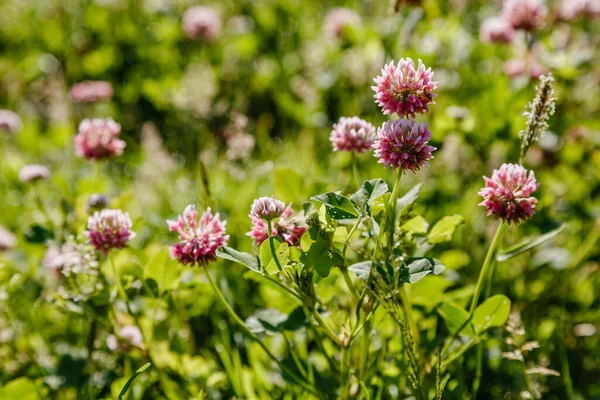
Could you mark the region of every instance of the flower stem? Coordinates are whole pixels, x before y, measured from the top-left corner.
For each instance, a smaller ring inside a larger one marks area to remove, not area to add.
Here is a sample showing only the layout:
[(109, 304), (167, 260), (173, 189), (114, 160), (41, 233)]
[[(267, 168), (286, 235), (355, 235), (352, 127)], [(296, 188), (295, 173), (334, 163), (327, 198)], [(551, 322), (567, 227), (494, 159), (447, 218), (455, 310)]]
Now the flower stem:
[(381, 221), (373, 255), (373, 262), (376, 262), (376, 258), (379, 245), (383, 237), (386, 230), (388, 220), (390, 217), (390, 210), (393, 214), (391, 227), (393, 236), (394, 223), (395, 219), (396, 202), (397, 202), (402, 174), (401, 170), (398, 167), (394, 172), (394, 185), (387, 205), (384, 211), (383, 217)]
[(301, 378), (291, 369), (277, 359), (277, 358), (268, 348), (245, 324), (241, 318), (240, 318), (229, 304), (220, 290), (211, 277), (206, 264), (203, 266), (205, 270), (207, 278), (212, 288), (220, 302), (231, 317), (239, 326), (243, 332), (245, 334), (251, 339), (258, 343), (259, 345), (267, 354), (279, 367), (284, 372), (289, 375), (292, 379), (306, 390), (319, 398), (319, 394), (305, 381)]
[(357, 188), (360, 188), (361, 183), (360, 182), (360, 176), (358, 170), (358, 160), (356, 155), (354, 151), (351, 154), (351, 160), (353, 175), (355, 182)]
[[(484, 260), (478, 279), (476, 287), (469, 310), (469, 317), (454, 333), (447, 342), (442, 350), (442, 354), (446, 352), (450, 346), (460, 333), (471, 321), (475, 310), (477, 306), (478, 301), (487, 272), (491, 264), (492, 259), (499, 244), (505, 230), (506, 226), (502, 220), (498, 226), (495, 234)], [(448, 365), (448, 359), (443, 365)], [(456, 360), (456, 357), (451, 358)]]
[(506, 227), (505, 223), (501, 221), (497, 228), (496, 232), (484, 260), (478, 279), (473, 297), (471, 303), (469, 311), (469, 320), (471, 320), (475, 311), (484, 282), (487, 275), (487, 272), (492, 262), (492, 259), (500, 242)]
[(350, 355), (350, 348), (343, 347), (342, 350), (342, 357), (340, 371), (340, 378), (341, 384), (339, 396), (339, 399), (344, 400), (348, 399), (349, 391), (348, 386), (349, 380), (349, 372), (348, 368)]

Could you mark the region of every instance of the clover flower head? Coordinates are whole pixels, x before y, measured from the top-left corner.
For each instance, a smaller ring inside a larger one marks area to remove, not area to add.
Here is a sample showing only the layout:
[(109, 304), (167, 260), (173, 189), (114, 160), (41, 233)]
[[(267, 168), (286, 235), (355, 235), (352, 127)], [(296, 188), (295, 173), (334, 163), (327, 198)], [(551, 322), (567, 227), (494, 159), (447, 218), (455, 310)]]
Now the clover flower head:
[[(284, 210), (279, 219), (272, 224), (272, 236), (281, 238), (291, 246), (297, 246), (302, 236), (307, 229), (306, 221), (303, 214), (294, 215), (291, 202)], [(256, 217), (251, 214), (249, 216), (252, 222), (252, 229), (245, 234), (252, 238), (255, 245), (260, 246), (268, 237), (268, 225), (262, 218)]]
[(488, 19), (483, 22), (480, 29), (480, 39), (485, 42), (511, 43), (515, 35), (515, 32), (510, 22), (502, 16), (497, 16)]
[(200, 6), (195, 6), (185, 10), (183, 17), (183, 30), (187, 37), (191, 39), (199, 39), (207, 41), (212, 41), (218, 38), (220, 34), (222, 22), (218, 11), (210, 7)]
[(113, 95), (113, 87), (111, 83), (107, 81), (84, 81), (74, 84), (70, 91), (71, 98), (76, 103), (92, 103), (103, 100), (110, 99)]
[(422, 114), (429, 111), (429, 105), (434, 103), (433, 99), (437, 96), (433, 92), (437, 87), (439, 83), (432, 80), (434, 73), (430, 68), (426, 68), (419, 58), (417, 67), (412, 59), (408, 58), (399, 60), (397, 65), (392, 61), (385, 65), (381, 71), (381, 75), (373, 79), (377, 86), (371, 86), (375, 93), (376, 103), (381, 107), (384, 115), (389, 115), (395, 113), (401, 117), (413, 117), (417, 114)]
[(0, 109), (0, 131), (5, 131), (12, 134), (20, 132), (22, 129), (22, 121), (20, 117), (15, 113), (13, 111)]
[(250, 216), (257, 218), (267, 221), (271, 221), (272, 220), (280, 217), (284, 211), (286, 207), (283, 202), (272, 197), (261, 197), (253, 201), (251, 208)]
[(505, 221), (509, 224), (513, 223), (517, 224), (525, 220), (530, 218), (534, 215), (537, 199), (530, 195), (539, 187), (532, 170), (528, 173), (523, 166), (516, 164), (508, 164), (504, 163), (499, 169), (494, 170), (491, 178), (483, 177), (485, 181), (485, 187), (480, 190), (479, 195), (483, 196), (483, 201), (478, 205), (486, 207), (488, 215), (493, 215), (497, 218)]
[(96, 212), (88, 218), (88, 229), (84, 233), (91, 245), (93, 245), (96, 251), (102, 251), (105, 255), (112, 249), (121, 249), (125, 247), (131, 239), (135, 238), (135, 232), (132, 231), (132, 223), (129, 214), (117, 209), (105, 209)]
[(544, 26), (547, 9), (543, 0), (505, 0), (503, 6), (502, 14), (514, 29), (518, 29), (528, 31), (532, 31), (540, 29)]
[(37, 164), (31, 164), (23, 167), (19, 172), (19, 180), (24, 183), (26, 183), (46, 179), (50, 176), (50, 171), (46, 166)]
[(337, 123), (333, 125), (333, 129), (330, 135), (330, 140), (332, 144), (334, 151), (343, 151), (363, 153), (371, 150), (376, 137), (375, 130), (372, 124), (355, 116), (356, 117), (341, 117)]
[(359, 15), (351, 9), (343, 7), (337, 7), (329, 12), (325, 19), (323, 27), (325, 33), (330, 37), (337, 39), (342, 38), (344, 30), (346, 26), (356, 26), (361, 24), (361, 19)]
[(13, 249), (16, 245), (17, 241), (15, 235), (11, 232), (0, 226), (0, 251), (5, 251)]
[(432, 153), (436, 148), (428, 144), (431, 137), (431, 133), (426, 123), (418, 123), (413, 120), (397, 119), (399, 120), (389, 121), (384, 123), (377, 133), (377, 140), (373, 145), (375, 152), (375, 157), (379, 158), (379, 163), (383, 163), (385, 167), (391, 166), (393, 170), (399, 167), (403, 173), (409, 170), (415, 172), (419, 170), (422, 166), (428, 166), (427, 161), (433, 158)]
[(226, 233), (226, 221), (221, 221), (219, 213), (212, 215), (210, 207), (205, 211), (199, 219), (195, 205), (191, 204), (186, 207), (182, 215), (178, 216), (178, 220), (167, 220), (169, 230), (178, 233), (180, 242), (173, 245), (170, 249), (171, 258), (184, 265), (204, 265), (216, 259), (216, 252), (218, 248), (227, 244), (229, 237)]
[(125, 352), (134, 348), (143, 348), (143, 338), (141, 330), (136, 326), (132, 325), (128, 325), (123, 327), (119, 331), (119, 338), (115, 335), (112, 334), (107, 337), (106, 343), (108, 348), (113, 351)]
[(121, 131), (120, 125), (110, 118), (102, 119), (85, 119), (79, 124), (78, 133), (74, 138), (75, 150), (77, 156), (86, 158), (90, 160), (99, 160), (121, 155), (126, 145), (124, 141), (118, 139)]

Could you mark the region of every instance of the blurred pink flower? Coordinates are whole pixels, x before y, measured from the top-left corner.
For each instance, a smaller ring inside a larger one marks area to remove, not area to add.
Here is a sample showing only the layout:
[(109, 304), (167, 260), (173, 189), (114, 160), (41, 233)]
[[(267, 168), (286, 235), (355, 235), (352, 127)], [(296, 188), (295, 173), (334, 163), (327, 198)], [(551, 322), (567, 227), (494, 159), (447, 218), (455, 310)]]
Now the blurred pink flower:
[(431, 133), (426, 123), (417, 123), (413, 120), (400, 119), (386, 122), (378, 129), (377, 136), (377, 140), (373, 146), (375, 150), (375, 156), (379, 158), (379, 163), (383, 163), (385, 167), (391, 166), (394, 171), (398, 167), (404, 172), (408, 170), (415, 172), (419, 170), (423, 165), (428, 166), (427, 160), (433, 158), (432, 153), (436, 148), (427, 144), (431, 137)]
[(480, 28), (480, 39), (485, 42), (499, 42), (510, 43), (513, 39), (515, 35), (515, 31), (509, 21), (505, 18), (501, 16), (497, 16), (488, 19), (483, 22)]
[(74, 138), (75, 150), (77, 156), (86, 158), (92, 160), (99, 160), (121, 155), (122, 154), (126, 144), (123, 140), (118, 139), (121, 131), (120, 125), (110, 118), (102, 119), (85, 119), (79, 124), (78, 133)]
[(374, 79), (376, 86), (371, 86), (375, 93), (376, 103), (381, 107), (384, 115), (388, 115), (396, 113), (401, 117), (409, 116), (413, 117), (417, 114), (422, 114), (429, 110), (429, 104), (434, 104), (433, 98), (437, 95), (432, 92), (438, 87), (438, 82), (432, 81), (434, 74), (430, 67), (427, 70), (419, 58), (417, 68), (411, 58), (400, 59), (397, 66), (392, 61), (384, 66), (381, 71), (382, 75)]
[(60, 277), (61, 275), (68, 276), (75, 274), (97, 275), (99, 264), (96, 253), (93, 250), (93, 246), (83, 243), (74, 237), (69, 237), (65, 243), (61, 245), (53, 242), (49, 245), (42, 261), (42, 265), (49, 270), (50, 274), (55, 277)]
[(600, 0), (563, 0), (561, 6), (560, 14), (563, 19), (567, 20), (571, 20), (575, 19), (579, 17), (584, 17), (591, 20), (597, 18), (600, 14)]
[(261, 197), (254, 200), (251, 209), (250, 215), (256, 218), (268, 221), (275, 219), (281, 216), (285, 209), (285, 205), (282, 201), (275, 199), (271, 197)]
[(112, 249), (120, 249), (125, 247), (131, 239), (135, 238), (135, 234), (132, 230), (132, 223), (129, 214), (117, 209), (105, 209), (96, 212), (88, 218), (88, 230), (84, 232), (90, 244), (93, 245), (96, 251), (102, 251), (105, 255)]
[(135, 347), (138, 348), (143, 348), (143, 338), (141, 330), (136, 326), (132, 325), (128, 325), (123, 327), (119, 331), (119, 337), (112, 334), (107, 336), (107, 341), (106, 339), (107, 346), (110, 350), (115, 351), (123, 352), (128, 351)]
[(361, 24), (361, 18), (357, 13), (350, 9), (342, 7), (338, 7), (331, 10), (326, 16), (323, 27), (324, 31), (328, 36), (337, 39), (341, 39), (345, 26), (356, 26)]
[(70, 93), (74, 102), (79, 103), (91, 103), (111, 98), (113, 94), (113, 88), (111, 83), (107, 81), (83, 81), (72, 86)]
[(522, 166), (517, 164), (508, 164), (504, 163), (498, 170), (494, 170), (491, 178), (483, 177), (486, 184), (478, 193), (485, 199), (478, 205), (486, 207), (488, 215), (494, 215), (499, 219), (505, 220), (508, 224), (515, 223), (517, 224), (527, 219), (531, 218), (534, 214), (537, 201), (536, 197), (530, 197), (533, 192), (539, 187), (532, 170), (528, 174), (526, 169)]
[(0, 251), (4, 251), (13, 249), (16, 245), (17, 240), (14, 234), (4, 228), (4, 227), (0, 226)]
[(46, 166), (37, 164), (31, 164), (23, 167), (19, 172), (19, 180), (24, 183), (35, 181), (43, 179), (47, 179), (50, 175), (50, 171)]
[[(290, 203), (285, 209), (278, 220), (273, 223), (272, 230), (272, 236), (276, 237), (280, 237), (291, 246), (297, 246), (307, 227), (303, 217), (299, 215), (294, 216), (293, 213), (292, 204)], [(264, 220), (250, 214), (249, 216), (252, 222), (252, 229), (245, 234), (252, 238), (255, 245), (260, 246), (268, 237), (268, 229), (267, 224)]]
[(207, 41), (212, 41), (216, 39), (220, 36), (222, 22), (219, 13), (213, 8), (202, 6), (195, 6), (186, 10), (183, 15), (183, 29), (187, 37), (191, 39), (201, 39)]
[(516, 78), (520, 76), (527, 76), (532, 79), (537, 79), (542, 75), (547, 73), (548, 69), (544, 66), (532, 58), (515, 58), (507, 61), (504, 65), (504, 70), (507, 75), (512, 79)]
[(547, 10), (543, 0), (505, 0), (502, 13), (503, 17), (507, 19), (514, 29), (519, 29), (528, 31), (532, 31), (540, 29), (544, 26)]
[(361, 153), (371, 150), (376, 137), (375, 133), (375, 129), (372, 124), (355, 116), (350, 118), (346, 117), (341, 117), (337, 123), (333, 125), (333, 129), (330, 135), (330, 140), (333, 146), (334, 151), (353, 151)]
[(22, 129), (22, 122), (20, 117), (15, 113), (13, 111), (0, 109), (0, 131), (3, 130), (7, 131), (9, 133), (19, 133)]
[(87, 205), (86, 206), (86, 210), (88, 213), (92, 213), (96, 211), (99, 211), (108, 207), (109, 203), (109, 199), (105, 196), (101, 194), (96, 193), (91, 195), (88, 199)]
[(191, 204), (186, 207), (182, 215), (178, 216), (178, 220), (167, 220), (169, 230), (178, 233), (180, 241), (170, 248), (170, 252), (171, 258), (184, 265), (204, 265), (216, 259), (216, 252), (219, 247), (226, 245), (229, 239), (229, 235), (226, 235), (226, 221), (221, 221), (218, 212), (213, 216), (209, 207), (198, 221), (198, 213), (194, 205)]

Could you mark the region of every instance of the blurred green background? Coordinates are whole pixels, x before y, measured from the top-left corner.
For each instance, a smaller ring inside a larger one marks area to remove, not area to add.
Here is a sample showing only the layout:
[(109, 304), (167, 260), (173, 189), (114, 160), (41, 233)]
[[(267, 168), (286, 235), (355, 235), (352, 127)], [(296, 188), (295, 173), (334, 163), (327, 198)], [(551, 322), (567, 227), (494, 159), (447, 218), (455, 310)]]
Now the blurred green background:
[[(80, 387), (93, 385), (97, 397), (110, 396), (132, 369), (145, 363), (145, 354), (114, 355), (106, 349), (97, 353), (91, 385), (82, 381), (88, 320), (79, 311), (50, 302), (55, 290), (41, 264), (47, 240), (85, 230), (85, 204), (91, 193), (103, 193), (132, 216), (137, 236), (130, 249), (119, 253), (119, 263), (134, 280), (148, 276), (147, 265), (159, 254), (173, 271), (173, 278), (157, 284), (173, 291), (155, 297), (139, 295), (140, 308), (159, 310), (154, 331), (162, 346), (153, 349), (162, 369), (142, 376), (133, 394), (138, 398), (191, 398), (203, 387), (212, 398), (232, 398), (237, 378), (249, 398), (284, 398), (285, 384), (255, 378), (260, 374), (239, 334), (223, 323), (227, 319), (198, 271), (185, 270), (166, 260), (165, 249), (175, 238), (167, 232), (165, 218), (172, 218), (190, 203), (216, 208), (227, 220), (232, 246), (249, 251), (249, 204), (259, 195), (274, 195), (298, 209), (311, 196), (329, 190), (355, 190), (348, 155), (332, 153), (329, 138), (332, 124), (341, 116), (358, 116), (378, 127), (385, 119), (373, 101), (372, 80), (387, 61), (408, 57), (423, 60), (440, 82), (435, 106), (418, 120), (429, 122), (437, 152), (429, 168), (403, 178), (404, 191), (423, 181), (418, 211), (428, 221), (459, 213), (466, 221), (450, 242), (433, 250), (449, 269), (444, 274), (449, 291), (473, 284), (495, 225), (478, 204), (482, 177), (504, 162), (517, 162), (519, 150), (518, 132), (525, 127), (524, 109), (535, 94), (535, 80), (525, 76), (512, 79), (504, 73), (504, 62), (531, 52), (520, 35), (512, 45), (482, 43), (478, 37), (481, 21), (499, 13), (500, 1), (426, 0), (419, 5), (399, 4), (396, 13), (388, 1), (225, 1), (206, 3), (221, 13), (221, 35), (212, 42), (188, 39), (182, 31), (182, 14), (195, 2), (156, 0), (3, 0), (0, 4), (0, 108), (16, 111), (24, 121), (22, 133), (0, 137), (0, 224), (17, 235), (18, 249), (0, 256), (0, 383), (26, 388), (36, 385), (39, 398), (84, 398)], [(538, 212), (532, 220), (507, 232), (505, 246), (568, 222), (568, 228), (550, 243), (497, 267), (494, 291), (508, 295), (521, 315), (528, 338), (541, 344), (534, 354), (537, 363), (562, 372), (562, 377), (543, 377), (544, 399), (600, 398), (599, 303), (599, 247), (593, 247), (585, 259), (574, 264), (578, 250), (600, 219), (600, 71), (599, 67), (600, 25), (596, 20), (561, 21), (556, 15), (561, 3), (549, 2), (551, 19), (535, 37), (535, 56), (556, 78), (557, 109), (545, 138), (530, 152), (525, 167), (533, 169), (540, 184)], [(110, 117), (121, 124), (127, 146), (123, 156), (99, 166), (74, 156), (72, 138), (83, 117)], [(292, 310), (274, 289), (245, 278), (243, 269), (219, 260), (215, 267), (228, 296), (243, 317), (264, 306)], [(502, 331), (489, 343), (480, 398), (517, 398), (522, 384), (519, 364), (502, 358)], [(111, 81), (115, 93), (110, 101), (89, 105), (73, 104), (68, 92), (72, 85), (83, 80)], [(323, 26), (328, 13), (339, 5), (355, 10), (362, 22), (344, 28), (340, 37), (331, 37)], [(449, 382), (445, 398), (461, 398), (472, 375), (474, 359), (468, 358)], [(31, 162), (49, 166), (52, 178), (33, 187), (19, 182), (18, 169)], [(370, 154), (359, 156), (360, 178), (392, 177)], [(322, 286), (323, 296), (335, 303), (341, 286), (334, 277)], [(424, 317), (421, 329), (436, 337), (436, 318)], [(405, 398), (388, 387), (382, 398)], [(385, 372), (392, 383), (400, 372), (390, 367)], [(0, 397), (13, 398), (8, 385)]]

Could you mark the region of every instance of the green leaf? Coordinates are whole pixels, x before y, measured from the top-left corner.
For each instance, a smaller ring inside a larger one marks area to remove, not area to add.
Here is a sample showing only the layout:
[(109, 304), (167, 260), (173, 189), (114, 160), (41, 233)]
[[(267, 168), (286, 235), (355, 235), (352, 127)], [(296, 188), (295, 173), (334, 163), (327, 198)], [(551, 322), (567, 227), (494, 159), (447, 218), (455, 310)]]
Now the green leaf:
[[(265, 273), (269, 275), (278, 273), (279, 269), (275, 260), (272, 254), (269, 238), (260, 245), (260, 259)], [(289, 245), (280, 238), (276, 237), (272, 238), (277, 258), (282, 269), (287, 265), (289, 258)]]
[(349, 270), (355, 273), (358, 277), (359, 278), (363, 280), (368, 280), (370, 273), (372, 262), (370, 261), (366, 261), (362, 262), (356, 263), (348, 267)]
[(33, 400), (37, 400), (41, 398), (40, 397), (38, 390), (34, 382), (29, 379), (25, 377), (20, 377), (9, 382), (0, 389), (0, 398), (5, 399)]
[(180, 283), (180, 268), (179, 264), (169, 258), (168, 252), (163, 249), (159, 249), (154, 256), (150, 258), (150, 259), (144, 268), (143, 275), (144, 280), (151, 279), (156, 283), (161, 293), (170, 290), (176, 289)]
[(117, 399), (121, 400), (131, 385), (138, 376), (151, 366), (151, 363), (147, 363), (138, 369), (129, 379), (124, 386), (120, 392)]
[(406, 207), (410, 206), (418, 199), (419, 195), (420, 188), (422, 184), (420, 183), (409, 190), (404, 196), (397, 200), (397, 207), (396, 209), (398, 213), (403, 212)]
[(448, 241), (450, 241), (455, 230), (458, 226), (464, 223), (464, 218), (459, 215), (454, 215), (452, 216), (447, 216), (443, 218), (435, 224), (429, 233), (428, 238), (429, 243), (433, 244)]
[(475, 331), (478, 335), (490, 327), (495, 327), (503, 325), (508, 318), (510, 312), (511, 302), (505, 295), (497, 295), (491, 297), (477, 307), (473, 315), (472, 321)]
[(358, 213), (354, 205), (351, 200), (344, 196), (333, 192), (329, 192), (327, 193), (312, 197), (311, 200), (321, 201), (325, 205), (327, 213), (330, 217), (336, 220), (353, 219), (358, 217)]
[(284, 330), (294, 331), (299, 329), (306, 324), (307, 320), (301, 305), (287, 315), (276, 309), (271, 308), (258, 310), (246, 320), (246, 324), (253, 333), (261, 333), (266, 332), (271, 333), (280, 332)]
[(429, 225), (425, 219), (421, 215), (417, 215), (402, 225), (401, 229), (413, 235), (419, 234), (423, 234), (427, 233)]
[(566, 228), (567, 224), (563, 223), (562, 225), (555, 229), (551, 231), (533, 238), (528, 238), (516, 244), (501, 252), (497, 257), (497, 261), (500, 262), (506, 261), (523, 253), (555, 237)]
[(329, 250), (324, 251), (313, 265), (315, 270), (319, 276), (324, 277), (329, 276), (330, 271), (332, 267), (343, 264), (343, 259), (339, 253)]
[(353, 202), (366, 212), (369, 206), (372, 206), (373, 202), (379, 197), (388, 192), (388, 186), (382, 179), (378, 178), (379, 179), (374, 179), (364, 182), (360, 189), (349, 198)]
[[(467, 311), (451, 302), (444, 302), (437, 307), (437, 312), (444, 321), (450, 334), (455, 334), (465, 323), (469, 319), (469, 314)], [(461, 331), (461, 335), (468, 336), (474, 336), (474, 331), (472, 323), (468, 323)]]
[(260, 261), (257, 257), (250, 254), (244, 252), (240, 252), (230, 247), (224, 246), (219, 248), (216, 253), (217, 257), (234, 262), (239, 263), (254, 271), (259, 273), (261, 272)]
[(414, 283), (422, 279), (427, 275), (432, 273), (436, 275), (440, 274), (446, 268), (439, 260), (431, 258), (412, 258), (407, 261), (407, 265), (401, 267), (399, 277), (399, 284), (410, 283)]

